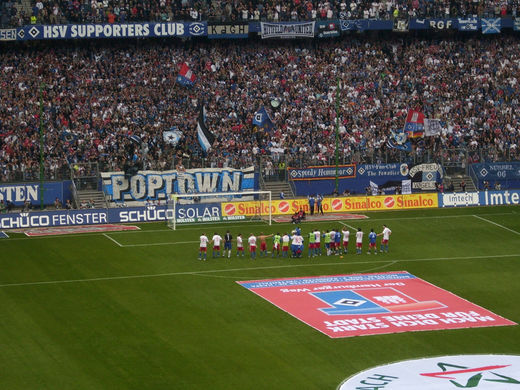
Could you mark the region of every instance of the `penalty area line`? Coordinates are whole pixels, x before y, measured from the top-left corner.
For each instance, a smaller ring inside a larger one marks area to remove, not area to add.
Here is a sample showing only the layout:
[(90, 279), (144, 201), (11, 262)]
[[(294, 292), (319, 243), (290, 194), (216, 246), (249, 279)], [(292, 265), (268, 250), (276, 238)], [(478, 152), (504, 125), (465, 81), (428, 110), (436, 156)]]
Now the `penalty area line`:
[(121, 244), (116, 240), (105, 233), (103, 233), (103, 237), (104, 236), (113, 242), (120, 247), (123, 247), (123, 245)]
[(495, 222), (477, 215), (473, 215), (473, 217), (494, 225), (501, 228), (518, 235), (520, 235), (520, 232), (513, 230), (507, 227)]
[(12, 283), (0, 284), (0, 288), (7, 287), (47, 285), (105, 281), (117, 280), (140, 279), (187, 275), (198, 276), (208, 273), (217, 273), (232, 272), (251, 271), (292, 268), (311, 267), (345, 265), (374, 264), (382, 264), (391, 261), (395, 263), (402, 262), (444, 261), (449, 260), (467, 260), (494, 259), (518, 257), (520, 258), (520, 254), (510, 254), (508, 255), (492, 255), (472, 256), (450, 257), (425, 258), (407, 259), (398, 259), (378, 260), (366, 261), (325, 263), (299, 264), (276, 265), (270, 266), (222, 269), (195, 271), (174, 272), (168, 273), (148, 274), (104, 277), (77, 279), (28, 282)]

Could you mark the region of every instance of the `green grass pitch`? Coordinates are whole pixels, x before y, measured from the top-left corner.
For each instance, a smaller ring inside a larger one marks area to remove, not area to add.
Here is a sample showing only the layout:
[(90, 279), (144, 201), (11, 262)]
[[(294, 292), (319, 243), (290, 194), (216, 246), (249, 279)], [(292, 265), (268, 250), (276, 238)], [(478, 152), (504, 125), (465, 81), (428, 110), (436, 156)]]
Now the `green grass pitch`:
[[(342, 221), (354, 227), (380, 232), (384, 222), (392, 229), (390, 253), (377, 256), (353, 255), (325, 257), (294, 259), (249, 258), (211, 259), (211, 251), (206, 262), (198, 261), (198, 238), (203, 231), (211, 236), (215, 231), (223, 235), (228, 228), (234, 234), (284, 232), (293, 228), (290, 224), (245, 223), (180, 226), (176, 232), (168, 229), (165, 224), (141, 224), (141, 231), (30, 238), (15, 233), (0, 241), (0, 389), (335, 389), (345, 378), (373, 366), (406, 359), (453, 354), (520, 354), (520, 326), (514, 326), (423, 332), (331, 339), (282, 311), (239, 285), (234, 281), (304, 276), (396, 271), (404, 270), (508, 319), (520, 323), (520, 213), (518, 207), (481, 208), (367, 213), (370, 219)], [(302, 223), (303, 234), (316, 226), (325, 229), (341, 226), (341, 222)]]

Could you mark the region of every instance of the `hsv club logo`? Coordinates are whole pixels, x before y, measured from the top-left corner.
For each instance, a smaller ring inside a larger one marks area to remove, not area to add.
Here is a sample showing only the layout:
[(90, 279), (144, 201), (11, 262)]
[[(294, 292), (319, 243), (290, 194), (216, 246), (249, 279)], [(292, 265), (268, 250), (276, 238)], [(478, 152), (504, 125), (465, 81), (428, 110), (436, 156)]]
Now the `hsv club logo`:
[(514, 355), (455, 355), (404, 361), (376, 367), (357, 374), (343, 382), (337, 390), (372, 389), (399, 390), (406, 389), (441, 390), (468, 388), (486, 390), (502, 390), (520, 389), (520, 356)]

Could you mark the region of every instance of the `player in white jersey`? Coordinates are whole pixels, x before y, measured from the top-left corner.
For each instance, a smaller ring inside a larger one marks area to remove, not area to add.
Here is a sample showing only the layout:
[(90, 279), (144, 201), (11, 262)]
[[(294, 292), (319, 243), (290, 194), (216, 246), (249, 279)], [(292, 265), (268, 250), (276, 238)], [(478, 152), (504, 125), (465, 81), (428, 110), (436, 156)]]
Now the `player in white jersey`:
[(288, 257), (288, 253), (290, 240), (290, 236), (286, 233), (284, 233), (284, 235), (282, 237), (282, 257)]
[(322, 254), (321, 247), (321, 232), (317, 229), (314, 231), (315, 235), (315, 251), (316, 255), (320, 255)]
[(207, 256), (207, 247), (209, 239), (208, 238), (205, 234), (204, 232), (200, 237), (199, 254), (199, 260), (206, 260)]
[(346, 227), (342, 229), (343, 241), (342, 239), (343, 249), (343, 253), (347, 254), (348, 252), (348, 244), (349, 242), (350, 230)]
[(243, 239), (241, 234), (238, 234), (237, 237), (237, 256), (245, 257), (244, 256), (244, 250), (243, 243)]
[(220, 257), (220, 244), (222, 240), (222, 237), (218, 234), (215, 232), (213, 238), (212, 236), (213, 248), (213, 258), (218, 257)]
[(250, 236), (248, 239), (249, 247), (250, 251), (251, 259), (255, 259), (256, 257), (256, 243), (257, 239), (252, 232)]
[(361, 229), (362, 228), (358, 228), (358, 230), (356, 233), (356, 254), (358, 254), (358, 255), (362, 253), (363, 232)]
[(330, 248), (327, 252), (327, 256), (328, 256), (334, 253), (335, 247), (335, 237), (336, 231), (335, 233), (334, 229), (330, 229), (332, 230), (329, 232), (330, 239), (329, 248)]
[(301, 257), (301, 255), (303, 251), (303, 244), (304, 240), (302, 236), (298, 234), (296, 234), (292, 236), (291, 249), (292, 253), (292, 257)]
[(388, 252), (388, 246), (389, 238), (392, 233), (392, 232), (384, 223), (383, 227), (383, 231), (382, 232), (378, 234), (378, 236), (382, 235), (383, 237), (381, 241), (381, 245), (380, 252)]

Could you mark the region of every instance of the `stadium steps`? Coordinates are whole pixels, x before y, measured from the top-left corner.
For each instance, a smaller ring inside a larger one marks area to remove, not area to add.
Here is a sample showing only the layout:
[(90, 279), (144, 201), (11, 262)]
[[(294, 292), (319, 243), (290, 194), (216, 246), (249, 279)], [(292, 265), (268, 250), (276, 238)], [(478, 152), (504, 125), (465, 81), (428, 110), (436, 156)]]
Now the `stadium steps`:
[(272, 191), (272, 198), (273, 200), (278, 198), (280, 193), (283, 191), (285, 195), (285, 198), (294, 198), (295, 196), (289, 183), (284, 181), (272, 181), (274, 182), (265, 181), (262, 186), (262, 190), (268, 191)]
[(77, 195), (78, 207), (83, 203), (87, 205), (91, 199), (94, 203), (94, 208), (106, 208), (107, 204), (105, 200), (104, 194), (102, 191), (88, 190), (78, 190)]
[(15, 5), (18, 10), (18, 12), (24, 12), (26, 16), (28, 16), (32, 15), (32, 8), (31, 1), (29, 0), (22, 0), (21, 3), (15, 3)]
[(470, 176), (466, 175), (463, 175), (459, 176), (455, 176), (451, 177), (451, 182), (453, 183), (455, 192), (461, 192), (461, 190), (460, 183), (464, 180), (466, 184), (466, 192), (473, 192), (477, 191), (477, 189), (473, 181)]

